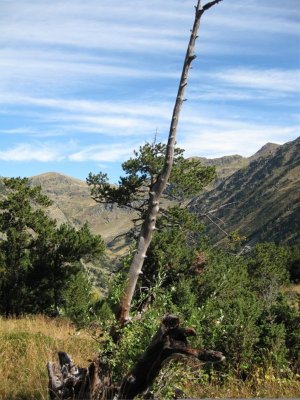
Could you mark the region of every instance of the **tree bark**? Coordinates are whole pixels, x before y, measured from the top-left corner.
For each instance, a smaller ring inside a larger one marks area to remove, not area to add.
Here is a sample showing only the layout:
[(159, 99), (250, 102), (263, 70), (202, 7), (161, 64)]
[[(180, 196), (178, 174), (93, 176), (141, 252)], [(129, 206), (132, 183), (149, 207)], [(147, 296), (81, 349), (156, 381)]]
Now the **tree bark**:
[(150, 190), (148, 211), (145, 219), (142, 225), (139, 237), (136, 251), (131, 264), (128, 276), (128, 280), (121, 303), (121, 310), (119, 318), (120, 325), (123, 326), (129, 319), (129, 314), (132, 301), (139, 275), (142, 274), (142, 269), (148, 248), (151, 242), (159, 210), (159, 202), (162, 194), (165, 189), (171, 173), (173, 162), (178, 122), (180, 113), (184, 99), (184, 95), (188, 80), (188, 76), (192, 61), (197, 57), (194, 53), (195, 45), (199, 29), (201, 18), (204, 12), (222, 0), (216, 0), (209, 2), (202, 7), (200, 0), (198, 0), (195, 9), (195, 17), (183, 66), (176, 99), (170, 126), (164, 166), (156, 181)]

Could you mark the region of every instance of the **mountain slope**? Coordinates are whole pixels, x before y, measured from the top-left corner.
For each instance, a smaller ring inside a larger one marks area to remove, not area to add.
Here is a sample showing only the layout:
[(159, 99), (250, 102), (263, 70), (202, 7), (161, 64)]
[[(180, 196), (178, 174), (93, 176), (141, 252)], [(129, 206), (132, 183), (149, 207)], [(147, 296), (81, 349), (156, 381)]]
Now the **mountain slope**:
[[(217, 182), (204, 193), (196, 197), (190, 202), (189, 206), (195, 213), (200, 214), (222, 207), (219, 211), (208, 216), (224, 230), (230, 232), (237, 230), (248, 238), (249, 243), (258, 241), (271, 240), (291, 243), (299, 240), (300, 232), (299, 220), (300, 206), (300, 138), (281, 146), (273, 143), (268, 143), (249, 159), (236, 155), (212, 159), (200, 158), (204, 165), (216, 165), (218, 177)], [(47, 173), (30, 178), (33, 185), (42, 185), (43, 192), (51, 198), (54, 203), (50, 210), (50, 216), (60, 223), (68, 221), (76, 227), (81, 227), (86, 220), (89, 224), (92, 231), (101, 235), (113, 250), (116, 255), (124, 250), (124, 243), (122, 239), (114, 240), (114, 237), (126, 232), (131, 226), (132, 213), (112, 205), (97, 204), (90, 196), (90, 191), (86, 183), (80, 180), (55, 173)], [(212, 240), (218, 242), (224, 238), (224, 234), (208, 218), (204, 218), (207, 224), (207, 231)]]
[(67, 176), (52, 172), (39, 175), (29, 178), (32, 184), (41, 186), (44, 193), (53, 201), (53, 205), (49, 210), (49, 216), (57, 220), (58, 224), (68, 222), (76, 227), (80, 227), (87, 221), (93, 233), (100, 234), (104, 240), (109, 241), (119, 234), (127, 231), (131, 225), (131, 212), (119, 208), (114, 205), (105, 205), (96, 203), (90, 196), (90, 190), (86, 182)]
[(224, 180), (242, 168), (247, 167), (249, 163), (257, 159), (261, 158), (265, 158), (274, 154), (280, 145), (273, 143), (267, 143), (259, 150), (255, 154), (248, 158), (237, 155), (223, 156), (223, 157), (211, 159), (203, 157), (193, 157), (193, 158), (201, 161), (203, 165), (208, 166), (216, 166), (217, 179), (211, 184), (205, 189), (211, 189), (216, 187)]
[[(269, 144), (263, 148), (255, 155), (251, 157), (249, 165), (239, 170), (219, 184), (216, 188), (193, 199), (189, 206), (196, 214), (202, 214), (211, 210), (220, 209), (216, 212), (212, 213), (206, 218), (208, 235), (218, 242), (224, 238), (224, 233), (214, 225), (219, 225), (222, 229), (228, 232), (236, 230), (247, 237), (249, 243), (261, 241), (270, 241), (292, 243), (300, 240), (300, 138), (281, 146)], [(214, 223), (208, 219), (213, 219)]]
[(245, 157), (238, 155), (232, 155), (228, 156), (225, 156), (218, 158), (211, 159), (203, 157), (193, 157), (193, 159), (200, 160), (204, 166), (216, 166), (217, 179), (210, 185), (211, 188), (216, 186), (222, 181), (231, 175), (238, 170), (248, 165), (249, 163), (249, 159)]

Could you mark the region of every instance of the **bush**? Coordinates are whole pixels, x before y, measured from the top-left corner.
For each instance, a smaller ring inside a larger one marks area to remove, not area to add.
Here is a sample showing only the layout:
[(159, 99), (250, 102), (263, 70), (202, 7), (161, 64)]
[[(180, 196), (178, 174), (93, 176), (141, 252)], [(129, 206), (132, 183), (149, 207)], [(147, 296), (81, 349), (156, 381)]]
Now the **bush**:
[(99, 298), (92, 286), (85, 271), (80, 271), (71, 277), (66, 288), (63, 290), (62, 297), (63, 298), (62, 305), (61, 314), (67, 317), (79, 327), (87, 325), (91, 320), (95, 318), (94, 311), (94, 306)]
[[(115, 323), (112, 310), (119, 301), (126, 276), (126, 267), (115, 276), (107, 301), (103, 301), (100, 312), (104, 317), (101, 322), (103, 333), (101, 348), (102, 355), (108, 357), (113, 367), (114, 378), (117, 382), (129, 371), (148, 345), (151, 338), (158, 328), (161, 317), (169, 311), (180, 315), (183, 325), (194, 327), (198, 334), (190, 343), (193, 347), (211, 349), (222, 351), (226, 357), (225, 363), (194, 368), (186, 364), (172, 362), (163, 368), (154, 385), (155, 397), (167, 399), (180, 395), (197, 397), (202, 396), (216, 396), (220, 394), (225, 397), (231, 394), (236, 397), (242, 397), (295, 394), (298, 389), (296, 378), (299, 366), (300, 321), (299, 312), (294, 306), (287, 294), (282, 291), (282, 285), (287, 283), (286, 251), (279, 247), (278, 254), (276, 245), (260, 245), (250, 255), (244, 256), (229, 255), (221, 251), (207, 249), (198, 256), (197, 268), (187, 268), (195, 263), (194, 255), (186, 259), (185, 269), (188, 273), (174, 274), (174, 270), (159, 268), (148, 291), (137, 291), (131, 317), (137, 317), (142, 305), (147, 305), (141, 317), (125, 327), (117, 345), (111, 339), (109, 331)], [(264, 296), (263, 290), (268, 290), (268, 297)]]

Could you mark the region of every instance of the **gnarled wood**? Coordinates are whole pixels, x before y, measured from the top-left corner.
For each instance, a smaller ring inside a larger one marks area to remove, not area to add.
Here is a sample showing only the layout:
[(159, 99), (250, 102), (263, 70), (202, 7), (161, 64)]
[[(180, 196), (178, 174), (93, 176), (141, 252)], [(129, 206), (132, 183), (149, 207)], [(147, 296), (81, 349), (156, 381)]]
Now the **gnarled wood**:
[(98, 357), (86, 368), (75, 367), (72, 362), (71, 358), (64, 352), (59, 352), (59, 360), (60, 366), (54, 363), (49, 362), (47, 365), (49, 378), (49, 395), (52, 400), (74, 399), (87, 400), (94, 400), (131, 399), (149, 389), (165, 363), (171, 359), (179, 356), (190, 357), (200, 360), (204, 363), (209, 362), (217, 362), (225, 360), (222, 353), (215, 351), (194, 349), (189, 346), (187, 338), (196, 335), (194, 328), (186, 328), (180, 327), (179, 318), (175, 315), (169, 315), (164, 317), (159, 328), (144, 353), (138, 360), (132, 370), (124, 377), (119, 385), (112, 382), (111, 373), (109, 365), (105, 360)]

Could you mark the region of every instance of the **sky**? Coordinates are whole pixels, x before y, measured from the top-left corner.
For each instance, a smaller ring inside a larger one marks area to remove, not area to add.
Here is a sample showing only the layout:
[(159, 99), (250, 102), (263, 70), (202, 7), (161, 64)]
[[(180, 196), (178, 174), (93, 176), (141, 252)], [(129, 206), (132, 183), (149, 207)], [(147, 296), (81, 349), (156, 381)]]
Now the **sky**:
[[(183, 61), (193, 21), (196, 1), (190, 0), (84, 0), (0, 0), (0, 176), (31, 176), (47, 172), (57, 172), (85, 180), (90, 172), (106, 172), (114, 183), (122, 173), (121, 163), (133, 155), (133, 151), (148, 141), (166, 141)], [(284, 143), (300, 136), (300, 13), (299, 0), (224, 0), (203, 14), (196, 49), (197, 58), (193, 63), (177, 133), (177, 145), (185, 150), (185, 155), (214, 158), (232, 154), (251, 156), (267, 142)]]

